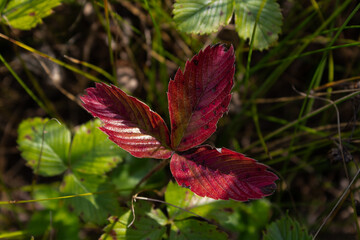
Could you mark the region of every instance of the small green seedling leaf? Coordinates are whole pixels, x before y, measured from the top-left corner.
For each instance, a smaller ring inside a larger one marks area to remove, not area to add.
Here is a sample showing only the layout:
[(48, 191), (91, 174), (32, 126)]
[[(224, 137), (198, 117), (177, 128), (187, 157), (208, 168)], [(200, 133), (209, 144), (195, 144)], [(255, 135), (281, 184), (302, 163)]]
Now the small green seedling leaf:
[[(256, 49), (262, 50), (267, 48), (278, 40), (278, 35), (281, 31), (282, 19), (281, 11), (278, 3), (274, 0), (235, 0), (235, 27), (240, 37), (251, 40), (251, 39), (256, 21), (257, 23), (255, 34), (253, 42), (253, 47)], [(258, 23), (257, 20), (258, 14), (260, 14), (258, 19)]]
[(42, 19), (46, 17), (52, 13), (52, 9), (60, 4), (62, 0), (9, 0), (8, 4), (2, 12), (1, 11), (0, 21), (10, 25), (14, 28), (22, 30), (28, 30), (35, 27), (38, 24), (42, 23)]
[(263, 240), (311, 240), (312, 238), (308, 233), (306, 229), (300, 225), (297, 221), (292, 219), (288, 216), (286, 216), (272, 223), (267, 227), (264, 235)]
[(146, 202), (137, 202), (135, 205), (135, 215), (136, 217), (134, 222), (129, 228), (127, 227), (133, 219), (133, 215), (130, 210), (124, 211), (126, 212), (119, 217), (113, 216), (109, 218), (109, 224), (104, 228), (105, 233), (99, 238), (102, 240), (109, 239), (130, 239), (153, 240), (161, 240), (166, 231), (166, 227), (162, 225), (166, 222), (166, 218), (162, 212), (158, 209), (154, 209), (150, 203)]
[(218, 30), (219, 27), (228, 24), (231, 18), (233, 11), (233, 0), (219, 0), (215, 1), (203, 0), (178, 0), (174, 5), (173, 13), (175, 22), (178, 24), (178, 28), (182, 31), (190, 33), (210, 33)]
[(209, 240), (213, 239), (216, 240), (229, 239), (226, 233), (221, 231), (214, 225), (208, 223), (204, 221), (200, 221), (192, 219), (187, 219), (189, 220), (184, 220), (174, 221), (174, 224), (172, 224), (171, 229), (169, 240), (186, 240), (190, 239), (205, 240)]
[(121, 161), (123, 156), (125, 156), (125, 151), (117, 147), (113, 142), (109, 141), (107, 135), (98, 129), (100, 125), (100, 121), (99, 120), (95, 121), (91, 121), (79, 127), (75, 134), (71, 149), (71, 169), (76, 172), (80, 173), (101, 175), (107, 172), (112, 169)]
[(90, 195), (71, 198), (66, 200), (67, 204), (71, 205), (76, 213), (82, 216), (85, 221), (94, 222), (98, 224), (102, 224), (105, 223), (106, 219), (110, 214), (115, 214), (118, 210), (118, 206), (116, 197), (113, 191), (115, 187), (107, 182), (105, 177), (95, 175), (77, 174), (71, 173), (64, 176), (64, 181), (62, 185), (60, 191), (65, 195), (88, 194)]
[(59, 125), (58, 121), (38, 118), (31, 119), (25, 120), (20, 124), (18, 131), (19, 136), (17, 140), (22, 157), (26, 160), (28, 165), (33, 168), (35, 173), (44, 176), (54, 176), (62, 173), (67, 169), (66, 165), (71, 139), (69, 130), (63, 125)]

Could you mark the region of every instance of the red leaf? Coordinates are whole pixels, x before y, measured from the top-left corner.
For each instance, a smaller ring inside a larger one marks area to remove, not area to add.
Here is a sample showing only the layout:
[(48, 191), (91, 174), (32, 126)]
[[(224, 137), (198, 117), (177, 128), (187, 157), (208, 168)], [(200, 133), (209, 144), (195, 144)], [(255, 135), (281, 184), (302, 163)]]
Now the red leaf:
[(168, 98), (171, 123), (171, 144), (172, 148), (178, 151), (184, 151), (189, 149), (202, 143), (207, 139), (215, 132), (217, 122), (227, 110), (231, 97), (230, 91), (233, 85), (234, 65), (235, 60), (233, 47), (226, 51), (223, 45), (216, 45), (212, 47), (209, 46), (191, 59), (192, 60), (186, 62), (184, 73), (179, 69), (176, 74), (174, 80), (170, 81), (168, 89)]
[(172, 151), (170, 148), (169, 131), (163, 119), (158, 114), (154, 112), (144, 103), (133, 97), (129, 96), (117, 87), (98, 83), (95, 88), (88, 88), (85, 96), (81, 97), (84, 106), (92, 115), (101, 119), (104, 124), (100, 129), (106, 133), (113, 142), (136, 157), (149, 157), (163, 159), (170, 158)]
[(214, 149), (209, 146), (201, 146), (182, 153), (175, 153), (172, 157), (170, 164), (171, 172), (180, 186), (191, 188), (189, 189), (201, 197), (205, 196), (217, 199), (221, 199), (225, 200), (232, 199), (240, 201), (246, 201), (250, 199), (256, 199), (271, 195), (276, 188), (274, 181), (278, 179), (276, 175), (271, 172), (267, 171), (267, 166), (259, 163), (252, 159), (248, 158), (241, 154), (225, 148), (219, 149)]

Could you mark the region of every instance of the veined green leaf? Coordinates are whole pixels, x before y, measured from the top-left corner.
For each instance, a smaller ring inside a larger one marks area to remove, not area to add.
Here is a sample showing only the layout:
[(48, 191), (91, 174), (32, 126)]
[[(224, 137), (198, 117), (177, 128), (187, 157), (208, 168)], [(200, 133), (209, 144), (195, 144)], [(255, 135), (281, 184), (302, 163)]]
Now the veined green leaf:
[[(189, 190), (190, 189), (180, 187), (179, 185), (170, 181), (167, 187), (165, 194), (165, 201), (179, 207), (187, 209), (187, 210), (191, 208), (192, 200), (195, 199), (201, 200), (200, 199), (206, 200), (208, 198), (205, 198), (199, 197)], [(168, 208), (169, 217), (174, 218), (182, 212), (184, 211), (182, 210), (169, 205), (167, 208)]]
[(37, 24), (42, 23), (42, 18), (46, 17), (52, 13), (52, 9), (60, 4), (62, 0), (10, 0), (6, 7), (3, 11), (1, 15), (0, 21), (4, 22), (10, 25), (14, 28), (24, 30), (28, 30), (36, 26)]
[[(237, 234), (231, 237), (237, 237), (243, 239), (259, 239), (261, 231), (264, 229), (269, 219), (271, 206), (269, 202), (265, 199), (256, 200), (246, 204), (229, 200), (229, 201), (214, 200), (210, 198), (205, 198), (197, 196), (188, 189), (180, 187), (175, 183), (169, 182), (165, 194), (165, 201), (172, 204), (190, 211), (220, 225), (231, 232), (236, 233)], [(193, 216), (195, 215), (187, 212), (182, 209), (176, 208), (170, 205), (167, 205), (167, 210), (169, 214), (169, 217), (175, 221), (182, 220)]]
[(100, 125), (100, 121), (98, 120), (96, 121), (91, 121), (83, 125), (76, 131), (74, 139), (72, 144), (71, 151), (71, 169), (75, 172), (83, 173), (88, 174), (96, 174), (98, 175), (106, 173), (117, 165), (117, 163), (121, 161), (123, 156), (126, 154), (125, 151), (120, 148), (115, 144), (109, 140), (107, 135), (98, 129)]
[(174, 19), (178, 26), (180, 30), (185, 32), (192, 33), (208, 33), (212, 32), (217, 31), (220, 26), (228, 24), (232, 15), (233, 11), (233, 0), (177, 0), (174, 6), (173, 15), (174, 13)]
[(18, 131), (19, 136), (17, 141), (23, 158), (26, 160), (28, 165), (34, 169), (35, 173), (45, 176), (52, 176), (57, 175), (65, 171), (67, 167), (65, 163), (67, 161), (71, 138), (69, 130), (64, 125), (60, 125), (58, 122), (46, 119), (36, 118), (25, 120), (20, 124)]
[(267, 227), (263, 240), (311, 240), (312, 238), (308, 233), (306, 229), (300, 226), (299, 222), (290, 218), (287, 214), (286, 216), (272, 223)]
[(238, 33), (240, 37), (251, 40), (252, 35), (257, 18), (260, 13), (257, 24), (254, 38), (253, 43), (254, 48), (262, 50), (267, 48), (271, 45), (278, 39), (278, 35), (281, 31), (282, 19), (280, 8), (278, 4), (275, 0), (235, 0), (235, 26)]
[(166, 218), (162, 212), (158, 209), (153, 209), (151, 204), (147, 202), (139, 202), (135, 204), (135, 215), (136, 217), (134, 223), (128, 228), (127, 226), (132, 222), (133, 218), (132, 212), (129, 210), (127, 211), (119, 217), (113, 216), (109, 218), (110, 224), (106, 226), (104, 230), (106, 232), (99, 238), (102, 240), (109, 239), (129, 239), (150, 240), (154, 240), (161, 239), (166, 231), (166, 227), (162, 225), (166, 222)]
[(109, 214), (115, 214), (118, 210), (118, 206), (116, 197), (113, 191), (115, 188), (113, 185), (106, 182), (106, 178), (102, 176), (82, 174), (76, 173), (69, 173), (64, 177), (64, 181), (61, 187), (61, 192), (65, 195), (72, 195), (90, 193), (88, 196), (82, 196), (66, 199), (66, 202), (72, 206), (77, 214), (83, 216), (84, 220), (101, 224), (105, 222)]

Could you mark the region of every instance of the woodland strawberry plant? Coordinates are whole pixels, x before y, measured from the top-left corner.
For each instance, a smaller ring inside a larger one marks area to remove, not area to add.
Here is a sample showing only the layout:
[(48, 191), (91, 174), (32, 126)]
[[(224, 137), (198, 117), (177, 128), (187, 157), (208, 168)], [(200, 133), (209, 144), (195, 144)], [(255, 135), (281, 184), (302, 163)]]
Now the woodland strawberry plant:
[(115, 86), (110, 86), (103, 83), (97, 83), (95, 88), (87, 88), (87, 95), (82, 96), (83, 105), (94, 117), (98, 117), (104, 123), (100, 129), (108, 135), (110, 140), (134, 156), (141, 158), (170, 159), (170, 169), (179, 186), (188, 188), (199, 196), (216, 199), (246, 201), (250, 199), (258, 199), (272, 194), (276, 187), (277, 176), (268, 170), (266, 166), (241, 154), (226, 148), (217, 148), (207, 145), (201, 145), (215, 132), (217, 123), (223, 114), (227, 112), (231, 98), (231, 90), (233, 86), (234, 66), (234, 51), (232, 46), (227, 50), (223, 45), (207, 46), (186, 63), (184, 71), (178, 70), (174, 79), (170, 80), (167, 93), (171, 127), (171, 131), (169, 131), (165, 122), (158, 114), (150, 109), (146, 104), (124, 92)]

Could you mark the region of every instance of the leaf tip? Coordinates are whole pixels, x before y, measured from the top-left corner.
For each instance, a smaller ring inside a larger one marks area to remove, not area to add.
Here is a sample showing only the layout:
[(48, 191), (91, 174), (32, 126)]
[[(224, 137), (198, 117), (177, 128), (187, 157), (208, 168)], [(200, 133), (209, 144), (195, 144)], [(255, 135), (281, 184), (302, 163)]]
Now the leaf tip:
[(275, 192), (275, 191), (277, 188), (277, 187), (276, 183), (271, 183), (271, 184), (261, 187), (261, 189), (260, 189), (262, 193), (266, 196), (270, 195)]

